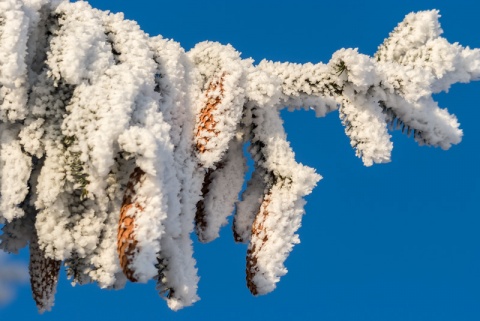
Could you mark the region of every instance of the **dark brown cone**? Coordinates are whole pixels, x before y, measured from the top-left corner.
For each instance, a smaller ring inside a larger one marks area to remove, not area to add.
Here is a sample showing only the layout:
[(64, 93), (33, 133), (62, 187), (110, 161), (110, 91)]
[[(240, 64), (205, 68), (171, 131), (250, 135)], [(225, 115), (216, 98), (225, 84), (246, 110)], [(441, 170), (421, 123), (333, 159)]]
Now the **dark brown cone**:
[(30, 242), (29, 248), (30, 252), (29, 270), (31, 287), (33, 298), (40, 313), (46, 311), (50, 311), (53, 305), (61, 262), (50, 258), (46, 258), (44, 251), (40, 249), (38, 242), (36, 233), (35, 232), (33, 238)]
[(143, 207), (137, 202), (136, 187), (138, 184), (142, 182), (145, 172), (138, 167), (136, 167), (130, 176), (123, 199), (120, 215), (117, 238), (117, 250), (119, 257), (120, 264), (125, 275), (131, 282), (137, 282), (134, 276), (134, 272), (131, 267), (132, 262), (136, 251), (137, 241), (135, 238), (134, 230), (135, 226), (135, 217), (143, 211)]
[[(265, 221), (269, 214), (267, 208), (270, 203), (270, 193), (265, 196), (258, 213), (256, 217), (252, 226), (252, 235), (247, 252), (246, 263), (246, 278), (247, 286), (250, 291), (253, 295), (258, 295), (259, 293), (256, 285), (253, 280), (254, 276), (258, 273), (259, 269), (257, 266), (258, 258), (258, 254), (264, 245), (268, 241), (268, 237), (266, 234), (266, 229), (264, 225)], [(257, 246), (259, 238), (261, 241), (261, 245)]]

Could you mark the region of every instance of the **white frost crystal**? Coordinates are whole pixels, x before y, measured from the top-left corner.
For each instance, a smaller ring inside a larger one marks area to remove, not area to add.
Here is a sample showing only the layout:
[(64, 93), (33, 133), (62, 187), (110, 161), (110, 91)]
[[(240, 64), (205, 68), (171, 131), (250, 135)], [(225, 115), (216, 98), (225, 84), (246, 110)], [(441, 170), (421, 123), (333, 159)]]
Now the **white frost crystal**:
[[(363, 55), (355, 49), (339, 49), (326, 64), (299, 64), (245, 59), (230, 45), (204, 41), (186, 53), (177, 42), (159, 37), (149, 37), (135, 22), (124, 19), (123, 15), (99, 11), (82, 1), (0, 0), (0, 225), (0, 250), (15, 252), (30, 243), (31, 253), (30, 275), (34, 297), (40, 311), (49, 310), (53, 303), (59, 268), (62, 261), (73, 284), (96, 282), (102, 288), (122, 288), (127, 280), (143, 282), (156, 278), (158, 290), (173, 311), (198, 301), (197, 290), (198, 278), (191, 237), (194, 230), (202, 243), (217, 239), (232, 212), (235, 241), (248, 243), (247, 266), (247, 284), (253, 295), (269, 293), (287, 271), (284, 262), (299, 239), (297, 233), (304, 211), (305, 199), (321, 178), (313, 169), (298, 163), (287, 139), (279, 113), (279, 109), (314, 109), (319, 118), (337, 109), (353, 148), (366, 166), (390, 161), (393, 146), (388, 130), (400, 128), (422, 145), (438, 146), (445, 149), (460, 142), (463, 135), (456, 117), (437, 105), (431, 94), (448, 90), (452, 84), (480, 79), (480, 50), (449, 43), (441, 34), (438, 10), (409, 14), (381, 45), (374, 57)], [(248, 171), (246, 150), (254, 163), (253, 175), (242, 193), (243, 182)]]

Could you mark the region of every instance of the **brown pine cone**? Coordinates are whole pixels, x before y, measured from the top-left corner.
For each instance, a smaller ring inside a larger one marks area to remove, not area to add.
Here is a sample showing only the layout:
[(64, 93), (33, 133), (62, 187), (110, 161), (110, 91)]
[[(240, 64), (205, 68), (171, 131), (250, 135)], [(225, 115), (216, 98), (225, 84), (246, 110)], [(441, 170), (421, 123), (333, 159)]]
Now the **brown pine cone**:
[(117, 251), (119, 256), (120, 264), (125, 275), (131, 282), (137, 282), (137, 280), (134, 276), (134, 271), (131, 266), (136, 250), (137, 242), (134, 231), (135, 227), (135, 217), (143, 211), (143, 207), (137, 202), (137, 197), (136, 193), (137, 185), (143, 183), (145, 172), (138, 167), (136, 167), (130, 176), (123, 199), (120, 215), (117, 238)]
[(223, 79), (223, 75), (220, 80), (212, 81), (209, 86), (208, 90), (206, 92), (207, 101), (206, 105), (201, 109), (200, 113), (196, 127), (195, 132), (196, 149), (198, 153), (203, 153), (207, 151), (207, 145), (212, 136), (218, 136), (218, 129), (216, 129), (217, 121), (214, 117), (214, 113), (218, 106), (220, 104), (224, 94)]
[[(270, 193), (265, 196), (258, 213), (252, 226), (252, 232), (251, 238), (247, 252), (246, 263), (246, 276), (247, 286), (250, 291), (254, 296), (259, 294), (257, 286), (253, 280), (255, 276), (259, 271), (257, 264), (258, 260), (258, 253), (264, 245), (268, 240), (267, 231), (264, 224), (269, 214), (267, 208), (270, 203)], [(258, 241), (261, 241), (259, 246)]]
[(61, 262), (50, 258), (46, 257), (44, 251), (40, 249), (36, 233), (35, 232), (29, 246), (30, 254), (29, 271), (32, 294), (40, 314), (46, 311), (50, 311), (54, 303), (54, 298), (56, 290)]

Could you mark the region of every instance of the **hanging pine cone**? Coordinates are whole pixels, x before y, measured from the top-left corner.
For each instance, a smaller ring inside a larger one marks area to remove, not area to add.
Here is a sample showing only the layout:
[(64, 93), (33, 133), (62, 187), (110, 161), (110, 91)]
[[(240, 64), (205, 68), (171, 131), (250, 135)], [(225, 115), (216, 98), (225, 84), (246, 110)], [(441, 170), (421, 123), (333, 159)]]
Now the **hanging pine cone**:
[(211, 149), (208, 144), (212, 137), (218, 136), (219, 130), (216, 126), (218, 122), (215, 118), (215, 112), (217, 108), (222, 101), (222, 97), (224, 92), (223, 83), (223, 76), (218, 80), (212, 81), (209, 86), (205, 94), (207, 99), (206, 104), (201, 110), (198, 117), (198, 122), (195, 131), (196, 150), (200, 153), (205, 153), (209, 149)]
[(30, 259), (29, 266), (30, 280), (33, 297), (40, 313), (47, 311), (50, 311), (54, 303), (54, 300), (61, 262), (50, 258), (46, 257), (44, 251), (40, 249), (36, 235), (34, 232), (34, 237), (31, 239), (29, 248), (30, 252)]
[(119, 256), (120, 264), (126, 277), (132, 282), (136, 282), (137, 280), (134, 276), (134, 272), (135, 272), (131, 266), (136, 251), (137, 241), (135, 238), (135, 219), (137, 215), (140, 215), (143, 210), (142, 206), (137, 202), (136, 191), (137, 184), (141, 184), (145, 173), (138, 167), (136, 167), (130, 176), (124, 196), (120, 214), (117, 238), (117, 251)]
[(264, 245), (268, 240), (267, 232), (265, 226), (265, 221), (268, 217), (269, 213), (268, 211), (268, 207), (270, 203), (270, 196), (268, 193), (264, 198), (258, 213), (252, 226), (251, 233), (251, 240), (247, 251), (246, 266), (246, 276), (247, 286), (250, 291), (253, 295), (258, 295), (259, 293), (255, 280), (255, 276), (259, 271), (259, 267), (257, 266), (258, 260), (258, 253)]
[[(33, 296), (40, 312), (52, 307), (61, 260), (65, 262), (78, 282), (95, 282), (102, 288), (120, 288), (127, 278), (133, 282), (147, 282), (156, 276), (170, 308), (176, 310), (197, 302), (198, 277), (191, 239), (195, 221), (199, 240), (205, 242), (215, 239), (233, 210), (245, 176), (245, 144), (254, 163), (254, 172), (238, 206), (233, 225), (235, 241), (250, 242), (247, 257), (247, 286), (254, 295), (270, 293), (287, 270), (284, 263), (299, 238), (297, 234), (304, 212), (305, 198), (321, 178), (314, 170), (297, 162), (284, 130), (280, 109), (314, 109), (319, 118), (339, 108), (347, 134), (366, 166), (390, 161), (391, 145), (387, 124), (395, 121), (408, 135), (412, 130), (418, 143), (447, 149), (461, 141), (463, 133), (455, 116), (438, 106), (431, 95), (448, 90), (453, 83), (480, 80), (480, 50), (449, 43), (441, 34), (438, 11), (413, 12), (398, 26), (373, 58), (359, 53), (357, 49), (342, 49), (334, 53), (329, 63), (301, 64), (265, 61), (254, 66), (253, 59), (243, 59), (232, 46), (206, 41), (185, 52), (178, 43), (144, 33), (137, 24), (121, 15), (93, 9), (87, 2), (6, 0), (0, 4), (0, 222), (3, 226), (0, 249), (17, 251), (30, 241), (30, 272)], [(29, 212), (34, 216), (35, 228), (23, 220)], [(23, 210), (28, 203), (32, 211)]]

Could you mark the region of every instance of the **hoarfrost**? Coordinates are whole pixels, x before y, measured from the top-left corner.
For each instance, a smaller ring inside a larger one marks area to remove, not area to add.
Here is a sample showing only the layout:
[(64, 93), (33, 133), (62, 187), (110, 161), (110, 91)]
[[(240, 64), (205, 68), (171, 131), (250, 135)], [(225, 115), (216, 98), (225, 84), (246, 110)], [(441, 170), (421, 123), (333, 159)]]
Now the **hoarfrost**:
[[(339, 49), (327, 63), (301, 64), (244, 59), (231, 45), (203, 41), (187, 53), (173, 40), (147, 36), (135, 22), (124, 19), (123, 15), (99, 11), (82, 1), (8, 0), (0, 2), (0, 222), (4, 224), (0, 238), (0, 249), (13, 253), (30, 244), (30, 274), (34, 298), (40, 311), (49, 310), (53, 304), (59, 269), (62, 261), (73, 284), (97, 283), (102, 288), (122, 288), (127, 280), (138, 282), (157, 281), (157, 289), (172, 310), (196, 303), (198, 278), (191, 237), (194, 230), (202, 243), (215, 240), (233, 212), (233, 230), (235, 241), (249, 243), (246, 263), (247, 285), (254, 295), (271, 292), (287, 270), (284, 263), (294, 245), (300, 241), (297, 233), (304, 211), (305, 199), (322, 177), (314, 170), (296, 161), (279, 115), (280, 109), (314, 109), (318, 118), (338, 109), (341, 121), (356, 153), (366, 166), (390, 161), (393, 146), (389, 130), (400, 129), (420, 144), (448, 148), (460, 142), (463, 134), (456, 117), (438, 106), (431, 95), (449, 89), (452, 84), (480, 80), (480, 50), (449, 43), (442, 35), (438, 10), (408, 14), (384, 42), (372, 58), (352, 49)], [(247, 169), (244, 145), (254, 163), (253, 173), (245, 190), (241, 191)]]

